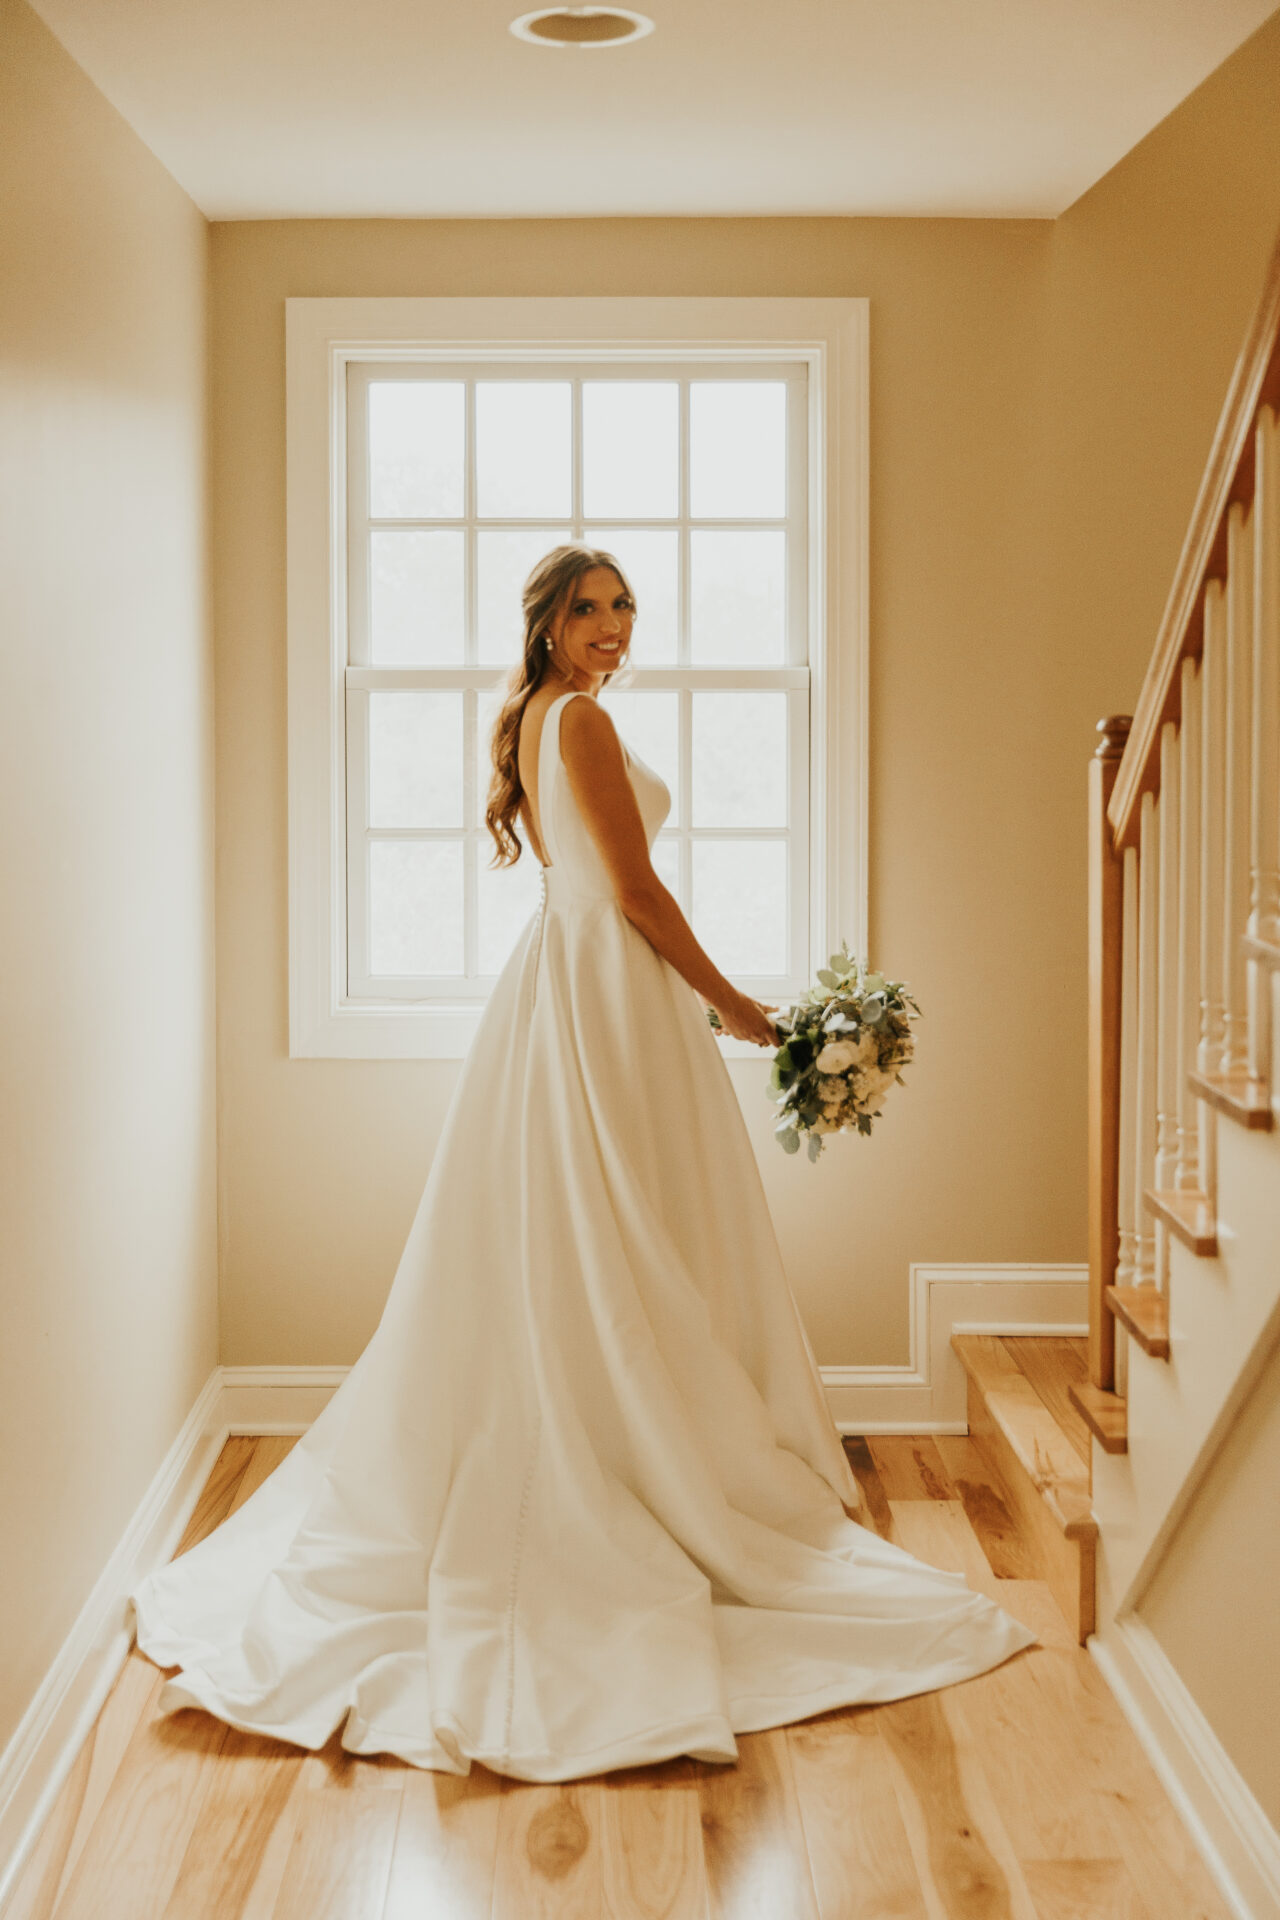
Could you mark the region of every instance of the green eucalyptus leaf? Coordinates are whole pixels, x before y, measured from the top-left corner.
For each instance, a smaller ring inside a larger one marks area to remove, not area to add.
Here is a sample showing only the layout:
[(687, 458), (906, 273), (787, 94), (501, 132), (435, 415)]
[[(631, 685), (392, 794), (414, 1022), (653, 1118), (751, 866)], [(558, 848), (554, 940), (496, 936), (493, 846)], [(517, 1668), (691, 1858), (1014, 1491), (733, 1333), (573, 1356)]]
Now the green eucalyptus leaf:
[(798, 1132), (791, 1127), (777, 1136), (785, 1152), (793, 1154), (799, 1151), (800, 1141)]

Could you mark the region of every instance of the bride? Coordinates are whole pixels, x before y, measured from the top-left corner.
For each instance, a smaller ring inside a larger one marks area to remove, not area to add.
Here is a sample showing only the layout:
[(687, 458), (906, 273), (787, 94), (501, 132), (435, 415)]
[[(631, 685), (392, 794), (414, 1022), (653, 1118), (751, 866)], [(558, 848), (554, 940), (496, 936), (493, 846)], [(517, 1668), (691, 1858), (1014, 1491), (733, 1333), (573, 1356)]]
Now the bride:
[(786, 1724), (843, 1704), (892, 1700), (974, 1676), (1033, 1642), (1035, 1636), (955, 1574), (927, 1566), (855, 1521), (860, 1493), (827, 1410), (812, 1353), (785, 1275), (749, 1137), (704, 1007), (714, 1005), (727, 1033), (773, 1047), (769, 1010), (724, 979), (651, 867), (649, 853), (671, 803), (664, 781), (622, 742), (597, 695), (626, 657), (637, 607), (618, 561), (600, 550), (565, 545), (537, 565), (524, 588), (524, 647), (495, 730), (487, 823), (503, 863), (519, 856), (518, 813), (541, 868), (542, 898), (495, 983), (459, 1079), (380, 1325), (340, 1388), (276, 1471), (202, 1543), (142, 1581), (132, 1595), (140, 1649), (172, 1674), (159, 1694), (162, 1711), (198, 1706), (236, 1727), (319, 1749), (339, 1725), (344, 1748), (459, 1774), (476, 1762), (521, 1780), (558, 1781), (682, 1755), (731, 1763), (738, 1733)]

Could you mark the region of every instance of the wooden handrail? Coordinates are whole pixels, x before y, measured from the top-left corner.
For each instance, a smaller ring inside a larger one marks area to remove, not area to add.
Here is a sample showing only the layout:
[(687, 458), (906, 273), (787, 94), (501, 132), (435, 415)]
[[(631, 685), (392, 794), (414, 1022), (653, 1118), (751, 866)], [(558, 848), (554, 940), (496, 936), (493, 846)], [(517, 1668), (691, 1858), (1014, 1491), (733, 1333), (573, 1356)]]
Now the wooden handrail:
[(1115, 1285), (1117, 1257), (1121, 1016), (1122, 906), (1122, 866), (1108, 830), (1107, 807), (1130, 728), (1129, 716), (1115, 716), (1099, 722), (1100, 741), (1089, 768), (1089, 1071), (1089, 1374), (1094, 1387), (1110, 1390), (1114, 1382), (1114, 1321), (1105, 1304), (1108, 1291)]
[(1280, 242), (1278, 238), (1250, 330), (1237, 360), (1150, 663), (1136, 707), (1127, 745), (1109, 798), (1108, 817), (1116, 849), (1136, 844), (1141, 795), (1159, 788), (1160, 732), (1166, 720), (1180, 720), (1180, 667), (1184, 656), (1198, 658), (1201, 650), (1204, 587), (1209, 579), (1226, 575), (1226, 518), (1233, 501), (1250, 502), (1254, 493), (1254, 422), (1260, 404), (1280, 404)]

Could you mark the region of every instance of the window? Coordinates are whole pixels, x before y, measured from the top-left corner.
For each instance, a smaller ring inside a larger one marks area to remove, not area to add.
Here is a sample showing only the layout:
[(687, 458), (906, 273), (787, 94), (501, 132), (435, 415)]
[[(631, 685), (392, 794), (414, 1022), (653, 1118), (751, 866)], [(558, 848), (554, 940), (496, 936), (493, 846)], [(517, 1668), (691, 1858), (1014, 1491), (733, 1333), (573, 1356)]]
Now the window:
[[(458, 1055), (539, 894), (533, 849), (512, 869), (491, 868), (492, 840), (483, 824), (491, 724), (521, 641), (520, 586), (535, 560), (560, 541), (582, 538), (617, 552), (639, 600), (630, 685), (601, 693), (625, 737), (668, 783), (673, 807), (654, 848), (654, 864), (723, 970), (760, 998), (792, 998), (842, 937), (863, 944), (865, 311), (858, 301), (288, 301), (291, 1052), (316, 1055)], [(830, 538), (838, 476), (843, 539)]]

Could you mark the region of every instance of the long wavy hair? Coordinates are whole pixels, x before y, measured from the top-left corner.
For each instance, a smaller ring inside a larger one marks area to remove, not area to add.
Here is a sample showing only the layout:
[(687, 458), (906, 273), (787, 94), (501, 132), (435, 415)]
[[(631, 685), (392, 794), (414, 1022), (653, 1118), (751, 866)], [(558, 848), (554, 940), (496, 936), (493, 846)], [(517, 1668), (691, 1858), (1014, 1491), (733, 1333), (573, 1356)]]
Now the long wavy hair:
[[(497, 846), (489, 865), (493, 869), (515, 865), (525, 848), (515, 826), (524, 789), (520, 779), (517, 752), (521, 720), (528, 701), (550, 672), (549, 628), (563, 608), (572, 602), (581, 575), (595, 567), (607, 567), (615, 572), (634, 604), (635, 596), (619, 561), (610, 552), (575, 543), (558, 546), (539, 561), (526, 579), (522, 592), (524, 627), (522, 655), (508, 677), (506, 692), (491, 735), (492, 770), (484, 821)], [(603, 676), (606, 686), (622, 676), (635, 677), (629, 662)]]

